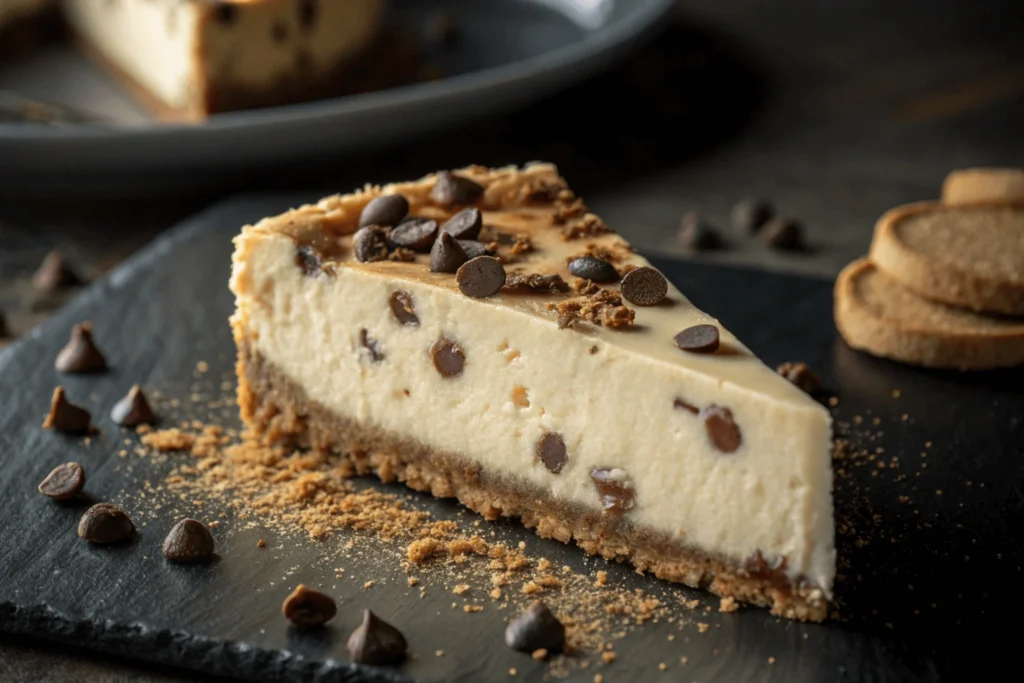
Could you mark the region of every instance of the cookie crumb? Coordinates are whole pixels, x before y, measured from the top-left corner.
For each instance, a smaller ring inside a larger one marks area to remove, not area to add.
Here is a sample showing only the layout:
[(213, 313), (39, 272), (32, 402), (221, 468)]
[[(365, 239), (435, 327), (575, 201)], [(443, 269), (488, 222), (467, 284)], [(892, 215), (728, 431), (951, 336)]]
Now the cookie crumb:
[(688, 657), (684, 656), (683, 655), (680, 659), (680, 663), (684, 665), (688, 663)]
[(465, 613), (474, 613), (479, 612), (483, 610), (483, 606), (477, 605), (465, 605), (463, 609)]
[(375, 581), (373, 580), (369, 580), (364, 583), (364, 589), (369, 589), (375, 586)]
[(595, 585), (599, 586), (603, 586), (607, 585), (607, 571), (598, 571), (596, 580)]
[(600, 674), (595, 674), (593, 679), (593, 683), (603, 683), (604, 680), (602, 675)]
[(606, 651), (601, 654), (602, 660), (607, 664), (612, 664), (616, 659), (616, 655), (614, 651)]
[(770, 664), (774, 664), (776, 661), (775, 657), (769, 657), (768, 659), (768, 663)]
[(418, 585), (420, 581), (417, 577), (409, 577), (407, 581), (407, 585), (410, 587), (414, 587)]
[(709, 630), (710, 626), (709, 624), (702, 622), (701, 622), (697, 624), (698, 631), (703, 634)]
[(659, 671), (663, 671), (667, 670), (667, 664), (661, 661), (658, 665)]
[(546, 660), (548, 653), (547, 649), (540, 648), (535, 650), (531, 653), (531, 657), (535, 660), (540, 661)]
[(470, 590), (470, 586), (467, 584), (458, 584), (452, 589), (452, 593), (459, 595), (463, 595)]
[(444, 657), (446, 651), (439, 649), (435, 651), (435, 656), (438, 657)]
[(724, 597), (720, 599), (719, 612), (728, 613), (735, 612), (739, 609), (739, 605), (735, 599), (731, 597)]
[(256, 544), (258, 548), (265, 548), (266, 544), (264, 540), (263, 539), (259, 539)]

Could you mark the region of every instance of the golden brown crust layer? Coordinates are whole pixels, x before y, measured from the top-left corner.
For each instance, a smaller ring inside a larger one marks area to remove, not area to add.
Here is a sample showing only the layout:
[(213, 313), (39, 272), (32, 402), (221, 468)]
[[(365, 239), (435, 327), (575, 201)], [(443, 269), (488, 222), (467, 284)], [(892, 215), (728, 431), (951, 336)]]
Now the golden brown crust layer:
[(971, 168), (952, 171), (944, 180), (941, 193), (942, 202), (949, 205), (958, 205), (1007, 201), (1024, 201), (1024, 169), (1014, 168)]
[(837, 327), (850, 347), (906, 363), (929, 367), (974, 370), (1008, 367), (1024, 363), (1024, 324), (953, 308), (921, 298), (880, 272), (871, 261), (863, 259), (852, 263), (842, 271), (836, 281), (834, 295), (834, 314)]
[[(1014, 204), (989, 203), (952, 207), (933, 202), (921, 202), (895, 208), (883, 215), (876, 226), (870, 252), (870, 259), (891, 278), (923, 297), (956, 306), (1006, 315), (1024, 315), (1024, 281), (1018, 273), (999, 262), (1019, 258), (1019, 247), (1024, 236), (1015, 233), (992, 238), (993, 242), (979, 245), (973, 229), (971, 214), (975, 212), (1024, 210), (1024, 203)], [(900, 223), (912, 219), (916, 220), (933, 212), (964, 212), (962, 229), (935, 231), (935, 239), (943, 242), (931, 246), (930, 254), (916, 248), (900, 237)], [(961, 258), (952, 258), (967, 249), (978, 258), (978, 263), (968, 264)], [(946, 258), (936, 254), (938, 250), (946, 250), (950, 257)], [(988, 264), (1005, 266), (988, 268)]]
[(569, 508), (547, 498), (542, 490), (527, 491), (504, 480), (490, 478), (477, 467), (449, 454), (436, 453), (416, 443), (402, 440), (335, 414), (305, 397), (303, 390), (248, 348), (242, 321), (232, 321), (238, 348), (239, 403), (243, 420), (255, 434), (266, 441), (334, 451), (350, 462), (359, 474), (374, 474), (386, 482), (402, 481), (410, 487), (440, 497), (454, 497), (489, 520), (503, 516), (518, 517), (541, 536), (567, 542), (573, 540), (589, 554), (599, 554), (610, 560), (631, 562), (639, 571), (649, 571), (659, 578), (701, 588), (751, 604), (770, 607), (773, 614), (802, 620), (821, 621), (827, 614), (827, 604), (820, 590), (807, 586), (792, 586), (779, 580), (782, 575), (756, 576), (725, 561), (668, 541), (663, 536), (631, 526), (617, 518), (586, 510)]

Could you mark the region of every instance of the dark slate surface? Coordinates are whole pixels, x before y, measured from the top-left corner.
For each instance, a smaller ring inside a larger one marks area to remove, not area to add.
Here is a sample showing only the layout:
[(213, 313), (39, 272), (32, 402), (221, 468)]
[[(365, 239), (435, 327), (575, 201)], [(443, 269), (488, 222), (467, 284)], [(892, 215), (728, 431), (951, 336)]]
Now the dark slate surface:
[[(331, 584), (337, 562), (322, 545), (298, 544), (283, 550), (256, 550), (255, 540), (275, 532), (224, 525), (217, 533), (219, 560), (206, 568), (166, 566), (158, 547), (175, 516), (139, 495), (147, 483), (159, 481), (166, 464), (116, 455), (126, 437), (105, 418), (110, 406), (135, 382), (187, 399), (197, 361), (207, 360), (214, 379), (230, 372), (233, 349), (225, 320), (234, 303), (226, 287), (232, 238), (240, 224), (311, 198), (292, 195), (228, 201), (165, 236), (88, 291), (82, 298), (0, 356), (0, 635), (16, 632), (215, 674), (255, 680), (510, 680), (508, 668), (517, 667), (519, 680), (543, 679), (546, 667), (501, 646), (504, 612), (490, 609), (467, 618), (444, 590), (430, 590), (424, 600), (406, 586), (398, 568), (374, 568), (358, 557), (343, 560), (350, 573), (377, 572), (379, 586), (367, 593), (356, 582), (339, 582), (340, 616), (320, 635), (290, 630), (279, 616), (280, 599), (294, 583)], [(857, 449), (882, 447), (886, 464), (898, 455), (900, 468), (851, 467), (838, 486), (841, 620), (819, 626), (782, 622), (759, 610), (701, 615), (713, 628), (701, 636), (692, 629), (670, 642), (671, 624), (648, 624), (618, 642), (619, 662), (601, 669), (606, 680), (837, 681), (955, 680), (965, 671), (980, 677), (1014, 653), (1021, 598), (1013, 585), (1021, 579), (1024, 460), (1020, 371), (962, 375), (914, 370), (852, 352), (836, 337), (831, 320), (831, 286), (825, 281), (690, 264), (657, 263), (698, 304), (718, 316), (770, 364), (801, 358), (821, 370), (841, 401), (834, 412), (840, 424), (864, 415), (864, 423), (840, 431)], [(35, 492), (35, 485), (53, 466), (75, 458), (87, 467), (89, 494), (123, 503), (141, 524), (139, 540), (117, 548), (93, 548), (74, 535), (82, 506), (55, 504)], [(417, 657), (402, 669), (361, 670), (346, 663), (344, 641), (366, 605), (405, 630)], [(58, 378), (51, 364), (72, 322), (91, 319), (113, 369), (102, 376)], [(501, 538), (527, 541), (554, 562), (589, 571), (604, 566), (614, 582), (692, 597), (701, 593), (670, 586), (605, 563), (506, 523), (494, 526)], [(73, 399), (91, 408), (103, 432), (88, 445), (39, 429), (53, 387), (60, 380)], [(473, 518), (449, 503), (416, 496), (416, 505), (469, 524)], [(572, 672), (569, 680), (592, 681), (595, 667)], [(658, 672), (658, 661), (669, 662), (669, 672)]]

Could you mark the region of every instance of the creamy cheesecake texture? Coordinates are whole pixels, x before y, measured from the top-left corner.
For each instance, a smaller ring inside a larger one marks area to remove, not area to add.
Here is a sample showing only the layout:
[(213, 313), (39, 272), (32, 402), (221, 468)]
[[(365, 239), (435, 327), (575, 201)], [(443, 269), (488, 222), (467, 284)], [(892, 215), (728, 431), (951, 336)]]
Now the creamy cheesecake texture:
[[(493, 170), (475, 167), (456, 172), (486, 188), (477, 205), (483, 213), (482, 241), (491, 242), (510, 277), (559, 275), (569, 286), (559, 291), (507, 287), (491, 298), (472, 298), (461, 293), (453, 275), (430, 272), (425, 254), (410, 261), (357, 262), (352, 256), (352, 237), (365, 204), (383, 194), (400, 193), (411, 202), (410, 215), (445, 220), (454, 211), (430, 199), (436, 177), (328, 198), (245, 228), (237, 239), (231, 287), (238, 303), (233, 323), (237, 342), (300, 386), (311, 400), (342, 417), (480, 466), (494, 484), (526, 491), (544, 491), (566, 506), (619, 517), (622, 523), (730, 563), (741, 572), (767, 566), (806, 589), (817, 611), (830, 596), (835, 568), (831, 490), (831, 422), (823, 407), (762, 364), (743, 344), (672, 286), (661, 305), (643, 307), (612, 301), (633, 311), (632, 325), (599, 316), (559, 327), (559, 303), (601, 299), (568, 272), (567, 261), (585, 253), (602, 255), (622, 273), (647, 263), (575, 198), (551, 164)], [(685, 353), (672, 342), (679, 330), (698, 324), (718, 325), (722, 342), (717, 354)], [(738, 432), (739, 446), (715, 438), (697, 411), (716, 407), (730, 411)], [(431, 353), (440, 344), (455, 345), (464, 360), (460, 374), (445, 377)], [(600, 285), (615, 298), (619, 284)]]
[(365, 50), (376, 35), (382, 12), (383, 0), (114, 0), (106, 3), (93, 0), (63, 0), (64, 15), (81, 40), (167, 114), (196, 119), (216, 111), (301, 98), (304, 84), (319, 90), (327, 79)]

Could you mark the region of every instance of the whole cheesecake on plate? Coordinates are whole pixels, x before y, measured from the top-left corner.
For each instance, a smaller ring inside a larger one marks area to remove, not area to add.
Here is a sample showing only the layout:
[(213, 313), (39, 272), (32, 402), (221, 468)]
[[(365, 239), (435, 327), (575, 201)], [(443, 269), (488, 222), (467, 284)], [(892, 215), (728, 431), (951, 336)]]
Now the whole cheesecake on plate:
[(325, 199), (245, 227), (235, 241), (231, 287), (237, 301), (231, 323), (238, 349), (239, 405), (247, 427), (267, 442), (332, 450), (362, 473), (459, 501), (488, 518), (516, 516), (539, 533), (669, 579), (771, 609), (775, 614), (812, 621), (825, 618), (835, 571), (830, 415), (820, 404), (763, 364), (715, 319), (695, 307), (573, 194), (552, 164), (536, 163), (520, 168), (468, 168)]

